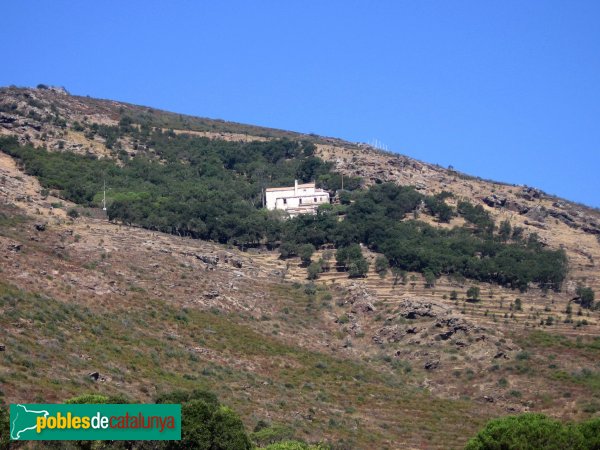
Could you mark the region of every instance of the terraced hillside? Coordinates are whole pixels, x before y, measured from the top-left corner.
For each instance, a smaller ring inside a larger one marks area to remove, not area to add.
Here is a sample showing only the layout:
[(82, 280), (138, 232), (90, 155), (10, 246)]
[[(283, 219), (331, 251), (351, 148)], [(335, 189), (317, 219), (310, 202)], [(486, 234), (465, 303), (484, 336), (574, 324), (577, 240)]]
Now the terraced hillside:
[[(334, 265), (313, 282), (307, 281), (307, 270), (296, 257), (283, 261), (276, 250), (258, 247), (241, 251), (237, 248), (108, 222), (101, 209), (75, 206), (22, 171), (13, 158), (0, 152), (0, 245), (2, 346), (0, 373), (4, 401), (55, 401), (85, 392), (124, 393), (140, 401), (175, 387), (207, 386), (216, 391), (224, 403), (234, 406), (250, 429), (260, 420), (287, 426), (285, 433), (311, 441), (327, 440), (345, 448), (459, 448), (487, 418), (517, 411), (541, 411), (560, 418), (583, 418), (600, 412), (599, 311), (582, 309), (574, 300), (579, 283), (600, 294), (600, 215), (598, 211), (549, 196), (535, 189), (486, 181), (401, 156), (383, 153), (367, 146), (333, 139), (179, 115), (116, 102), (77, 97), (47, 89), (0, 89), (0, 133), (57, 152), (68, 151), (118, 161), (117, 153), (155, 152), (130, 139), (89, 132), (92, 124), (117, 126), (123, 117), (143, 120), (167, 131), (232, 141), (262, 141), (281, 138), (305, 140), (316, 144), (316, 154), (347, 176), (361, 176), (367, 185), (390, 181), (433, 194), (446, 190), (455, 194), (450, 204), (466, 199), (482, 205), (499, 223), (503, 220), (524, 228), (525, 236), (536, 232), (545, 247), (565, 250), (569, 261), (568, 277), (559, 293), (530, 286), (527, 293), (469, 279), (441, 277), (429, 288), (420, 273), (378, 275), (374, 270), (375, 253), (362, 249), (371, 264), (366, 278), (351, 279)], [(462, 216), (443, 224), (424, 213), (419, 218), (439, 228), (464, 224)], [(326, 258), (335, 263), (334, 250), (319, 249), (312, 259)], [(467, 289), (476, 286), (481, 293), (477, 302), (466, 298)], [(99, 381), (90, 380), (91, 372), (99, 372)]]

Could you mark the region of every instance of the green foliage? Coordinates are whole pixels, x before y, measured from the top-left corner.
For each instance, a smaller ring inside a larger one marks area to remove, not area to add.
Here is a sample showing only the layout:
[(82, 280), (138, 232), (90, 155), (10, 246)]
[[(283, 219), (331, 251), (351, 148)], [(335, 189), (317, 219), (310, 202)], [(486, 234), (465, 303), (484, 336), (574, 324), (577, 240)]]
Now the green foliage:
[(593, 290), (589, 287), (579, 286), (577, 289), (577, 296), (578, 294), (580, 304), (582, 308), (592, 308), (594, 304), (595, 295)]
[(455, 216), (454, 209), (448, 205), (444, 202), (444, 198), (446, 198), (448, 193), (442, 193), (432, 197), (426, 197), (424, 201), (427, 208), (432, 215), (438, 218), (439, 221), (447, 223)]
[(492, 234), (494, 227), (494, 223), (492, 217), (484, 209), (480, 204), (475, 206), (468, 202), (460, 201), (458, 204), (458, 213), (465, 218), (465, 219), (476, 227), (476, 232), (484, 234)]
[(201, 390), (195, 390), (190, 392), (184, 391), (177, 391), (161, 395), (156, 399), (156, 403), (182, 403), (182, 439), (178, 441), (169, 441), (165, 448), (169, 450), (189, 449), (224, 450), (233, 449), (245, 450), (251, 448), (251, 444), (242, 422), (238, 415), (229, 408), (219, 404), (217, 397), (212, 392)]
[(300, 257), (304, 265), (309, 265), (311, 261), (312, 256), (315, 251), (315, 247), (311, 244), (302, 244), (298, 249), (298, 254)]
[(68, 216), (75, 219), (76, 218), (78, 218), (80, 214), (79, 213), (76, 208), (70, 208), (67, 213)]
[(423, 275), (425, 279), (425, 287), (427, 288), (431, 288), (435, 286), (435, 284), (436, 278), (434, 273), (429, 269), (425, 269), (423, 273)]
[[(331, 169), (331, 165), (315, 157), (311, 142), (282, 139), (248, 143), (223, 141), (154, 130), (149, 126), (156, 118), (122, 118), (118, 126), (92, 125), (86, 130), (104, 138), (121, 160), (120, 165), (111, 160), (64, 152), (55, 153), (20, 145), (14, 138), (1, 138), (0, 144), (5, 151), (19, 159), (28, 173), (37, 177), (44, 188), (60, 190), (65, 198), (83, 205), (96, 206), (100, 205), (103, 180), (107, 181), (108, 218), (159, 231), (237, 245), (241, 247), (266, 244), (272, 247), (279, 245), (282, 258), (300, 255), (307, 266), (310, 262), (311, 250), (324, 244), (334, 244), (338, 250), (338, 264), (354, 278), (367, 274), (368, 265), (364, 258), (355, 254), (360, 242), (385, 256), (392, 268), (429, 274), (459, 276), (525, 290), (530, 283), (537, 283), (541, 288), (559, 290), (567, 272), (567, 260), (564, 251), (543, 249), (535, 233), (524, 244), (512, 229), (513, 241), (509, 242), (507, 224), (501, 225), (499, 235), (494, 234), (495, 225), (491, 217), (481, 206), (461, 201), (456, 211), (472, 225), (442, 230), (416, 220), (402, 220), (422, 204), (441, 221), (448, 221), (456, 212), (444, 202), (448, 195), (426, 196), (412, 188), (388, 183), (373, 186), (367, 190), (353, 192), (343, 208), (347, 215), (339, 222), (336, 208), (320, 208), (316, 215), (302, 215), (287, 221), (281, 221), (281, 211), (262, 210), (262, 189), (267, 183), (272, 186), (290, 185), (296, 177), (306, 182), (315, 179), (327, 188), (336, 189), (342, 177)], [(135, 140), (141, 148), (150, 148), (153, 152), (141, 151), (133, 158), (116, 148), (124, 135)], [(360, 186), (360, 180), (344, 179), (344, 188), (351, 189)]]
[(600, 450), (600, 418), (593, 418), (578, 425), (578, 428), (584, 438), (585, 444), (587, 449), (594, 450)]
[(339, 248), (336, 253), (336, 259), (338, 266), (346, 270), (351, 278), (356, 278), (365, 276), (368, 270), (369, 263), (364, 258), (359, 244), (352, 244), (351, 246)]
[(466, 295), (468, 299), (475, 301), (479, 300), (480, 294), (480, 288), (475, 286), (472, 286), (467, 290)]
[(69, 404), (106, 404), (110, 403), (109, 401), (109, 397), (103, 395), (95, 394), (85, 394), (80, 396), (69, 399), (64, 403)]
[(600, 419), (596, 419), (576, 425), (570, 424), (564, 424), (556, 420), (551, 419), (541, 414), (526, 413), (518, 416), (509, 416), (489, 421), (483, 429), (467, 443), (465, 450), (519, 449), (524, 450), (544, 449), (553, 450), (573, 450), (596, 449), (600, 441)]
[(307, 444), (303, 442), (297, 441), (282, 441), (264, 447), (264, 450), (327, 450), (331, 448), (326, 445), (321, 444), (313, 445)]
[(9, 410), (9, 405), (0, 404), (0, 450), (7, 450), (9, 447), (10, 441), (9, 437), (10, 433)]
[(350, 278), (360, 278), (366, 276), (368, 271), (369, 263), (363, 258), (362, 258), (352, 261), (348, 265), (348, 273)]
[(516, 298), (514, 303), (514, 307), (516, 311), (522, 311), (522, 300), (520, 298)]
[(383, 278), (386, 274), (389, 268), (389, 262), (385, 256), (379, 256), (376, 258), (375, 263), (375, 271)]
[(320, 273), (322, 273), (323, 269), (322, 264), (321, 262), (312, 262), (308, 267), (307, 271), (308, 273), (307, 277), (309, 280), (313, 280), (318, 278)]
[(505, 220), (501, 222), (498, 232), (498, 234), (501, 240), (505, 242), (506, 241), (510, 238), (512, 227), (511, 229), (510, 221), (506, 220)]
[(271, 426), (266, 426), (255, 431), (249, 436), (254, 444), (260, 447), (271, 444), (292, 439), (294, 435), (294, 429), (288, 426), (278, 425)]

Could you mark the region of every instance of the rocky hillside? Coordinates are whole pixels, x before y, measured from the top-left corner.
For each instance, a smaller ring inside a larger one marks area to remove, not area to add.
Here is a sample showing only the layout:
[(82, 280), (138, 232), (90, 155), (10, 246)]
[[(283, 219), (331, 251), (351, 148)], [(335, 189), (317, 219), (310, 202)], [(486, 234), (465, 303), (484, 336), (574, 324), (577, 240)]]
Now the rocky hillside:
[[(118, 160), (117, 153), (153, 152), (134, 140), (91, 133), (92, 125), (116, 125), (125, 117), (168, 130), (222, 140), (245, 141), (285, 138), (308, 140), (316, 145), (316, 154), (348, 176), (361, 176), (368, 185), (388, 181), (413, 186), (427, 194), (452, 191), (454, 204), (464, 198), (480, 204), (497, 220), (523, 227), (526, 234), (537, 233), (545, 247), (565, 249), (569, 262), (568, 277), (559, 293), (532, 288), (523, 293), (496, 285), (443, 277), (427, 288), (420, 273), (381, 276), (374, 271), (375, 255), (363, 249), (372, 265), (366, 279), (352, 279), (333, 267), (313, 283), (308, 283), (306, 267), (296, 258), (280, 260), (277, 253), (263, 249), (246, 250), (110, 223), (100, 209), (78, 207), (44, 188), (7, 155), (0, 152), (0, 253), (2, 280), (0, 378), (5, 401), (54, 401), (85, 392), (127, 393), (140, 401), (174, 387), (208, 386), (239, 411), (250, 428), (263, 419), (309, 441), (325, 439), (350, 448), (459, 448), (486, 418), (514, 411), (538, 410), (562, 418), (582, 418), (600, 412), (599, 311), (579, 309), (576, 291), (580, 283), (600, 294), (600, 212), (550, 196), (534, 188), (495, 183), (361, 145), (334, 139), (180, 115), (117, 102), (72, 96), (58, 89), (0, 89), (0, 133), (57, 152), (71, 152)], [(446, 225), (423, 213), (420, 218), (439, 228), (463, 224), (459, 216)], [(468, 287), (479, 287), (481, 300), (474, 302), (465, 298)], [(331, 258), (330, 250), (320, 249), (315, 257)]]

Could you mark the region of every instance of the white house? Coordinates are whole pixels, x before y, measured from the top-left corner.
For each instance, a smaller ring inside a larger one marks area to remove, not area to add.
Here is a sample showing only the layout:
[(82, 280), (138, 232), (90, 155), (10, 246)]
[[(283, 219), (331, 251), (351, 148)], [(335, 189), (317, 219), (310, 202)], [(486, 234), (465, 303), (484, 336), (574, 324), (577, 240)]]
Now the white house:
[(267, 188), (265, 192), (265, 200), (267, 209), (271, 210), (278, 209), (287, 211), (292, 217), (304, 213), (314, 214), (319, 206), (330, 202), (330, 197), (328, 192), (322, 189), (316, 188), (315, 183), (298, 184), (296, 179), (294, 187)]

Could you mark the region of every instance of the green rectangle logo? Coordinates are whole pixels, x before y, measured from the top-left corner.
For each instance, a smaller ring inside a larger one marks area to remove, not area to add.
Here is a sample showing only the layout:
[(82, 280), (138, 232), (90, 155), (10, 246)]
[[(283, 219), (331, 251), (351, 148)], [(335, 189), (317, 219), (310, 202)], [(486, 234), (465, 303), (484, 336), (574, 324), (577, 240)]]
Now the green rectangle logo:
[(10, 440), (172, 440), (181, 440), (181, 405), (175, 404), (10, 404)]

